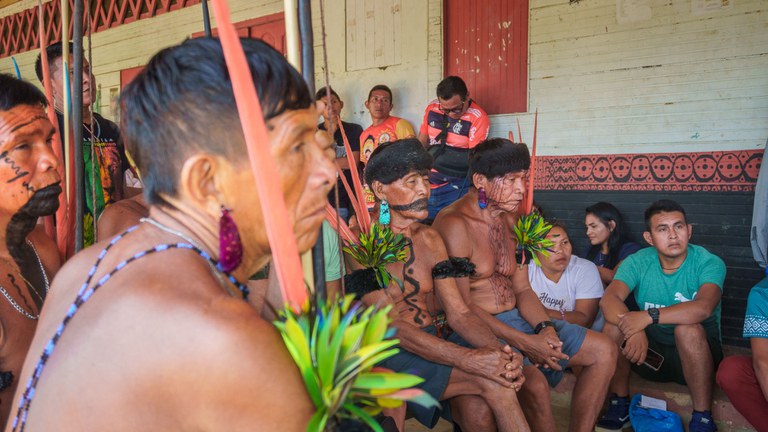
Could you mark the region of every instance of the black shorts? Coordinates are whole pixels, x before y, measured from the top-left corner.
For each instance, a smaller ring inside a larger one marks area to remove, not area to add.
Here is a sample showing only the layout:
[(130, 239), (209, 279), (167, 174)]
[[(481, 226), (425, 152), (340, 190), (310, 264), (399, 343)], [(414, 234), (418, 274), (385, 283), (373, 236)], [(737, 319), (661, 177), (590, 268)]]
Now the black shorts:
[[(401, 348), (399, 353), (381, 362), (379, 366), (398, 372), (412, 374), (421, 377), (425, 381), (415, 387), (428, 393), (436, 400), (440, 401), (444, 393), (450, 378), (452, 367), (426, 360)], [(419, 422), (429, 428), (433, 428), (439, 420), (441, 413), (441, 407), (426, 408), (418, 404), (408, 403), (407, 408)], [(421, 330), (434, 335), (436, 334), (434, 326), (429, 326)], [(442, 404), (447, 407), (446, 403)]]
[[(686, 383), (678, 351), (675, 342), (674, 331), (675, 325), (651, 325), (644, 329), (649, 342), (649, 348), (662, 355), (664, 359), (659, 371), (654, 371), (647, 366), (632, 364), (632, 370), (645, 379), (658, 382), (676, 382), (685, 386)], [(704, 328), (709, 347), (714, 363), (714, 371), (723, 358), (722, 346), (720, 338), (720, 329), (717, 321), (713, 316), (700, 323)]]

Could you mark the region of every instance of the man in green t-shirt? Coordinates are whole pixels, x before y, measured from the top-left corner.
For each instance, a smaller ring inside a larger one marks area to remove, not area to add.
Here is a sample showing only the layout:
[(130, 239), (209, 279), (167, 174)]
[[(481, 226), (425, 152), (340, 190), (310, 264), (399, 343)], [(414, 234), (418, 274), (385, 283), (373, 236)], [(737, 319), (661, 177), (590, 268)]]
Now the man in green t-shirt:
[[(684, 209), (673, 200), (658, 200), (645, 211), (646, 230), (643, 238), (653, 247), (641, 250), (627, 258), (620, 266), (613, 281), (607, 288), (600, 304), (607, 321), (603, 331), (622, 348), (610, 387), (609, 409), (597, 425), (604, 429), (621, 429), (628, 424), (628, 405), (630, 370), (634, 370), (646, 379), (665, 382), (674, 381), (689, 386), (694, 411), (689, 428), (690, 432), (715, 431), (716, 427), (711, 413), (714, 372), (722, 357), (720, 334), (720, 303), (726, 267), (721, 259), (699, 246), (689, 244), (693, 227), (687, 223)], [(624, 301), (630, 294), (634, 296), (641, 311), (629, 311)], [(649, 349), (664, 356), (661, 365), (647, 357)]]

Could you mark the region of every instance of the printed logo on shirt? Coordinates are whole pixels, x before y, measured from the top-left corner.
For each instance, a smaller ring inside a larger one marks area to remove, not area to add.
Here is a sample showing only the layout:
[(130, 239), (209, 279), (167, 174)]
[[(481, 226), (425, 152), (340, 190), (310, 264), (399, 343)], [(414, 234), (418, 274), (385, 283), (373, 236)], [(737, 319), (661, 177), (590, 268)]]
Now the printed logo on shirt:
[(696, 296), (697, 292), (693, 293), (693, 295), (691, 299), (686, 298), (682, 293), (678, 292), (676, 292), (674, 297), (675, 301), (682, 303), (691, 301)]
[(385, 143), (389, 142), (391, 137), (390, 136), (388, 133), (384, 132), (379, 136), (379, 144)]
[(462, 125), (460, 121), (459, 121), (455, 123), (452, 129), (453, 133), (456, 134), (460, 134), (462, 130)]
[(558, 299), (550, 296), (545, 291), (538, 296), (543, 305), (549, 309), (560, 310), (564, 307), (565, 299)]

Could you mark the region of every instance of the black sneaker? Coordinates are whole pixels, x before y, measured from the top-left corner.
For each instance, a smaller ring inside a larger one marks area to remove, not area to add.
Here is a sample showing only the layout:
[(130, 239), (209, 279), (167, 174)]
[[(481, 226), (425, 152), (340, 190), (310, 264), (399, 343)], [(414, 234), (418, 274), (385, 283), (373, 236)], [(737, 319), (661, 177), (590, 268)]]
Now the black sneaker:
[(599, 420), (596, 426), (601, 429), (606, 430), (621, 430), (630, 425), (629, 408), (629, 401), (628, 397), (618, 397), (614, 392), (610, 397), (607, 411)]

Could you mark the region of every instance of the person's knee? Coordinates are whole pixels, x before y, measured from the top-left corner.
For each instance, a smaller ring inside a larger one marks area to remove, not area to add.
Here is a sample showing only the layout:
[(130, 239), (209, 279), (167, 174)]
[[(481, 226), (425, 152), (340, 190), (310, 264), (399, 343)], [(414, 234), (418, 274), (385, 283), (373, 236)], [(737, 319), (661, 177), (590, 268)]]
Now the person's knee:
[(675, 342), (677, 346), (684, 346), (697, 345), (706, 340), (706, 332), (704, 328), (701, 324), (698, 323), (694, 324), (681, 324), (675, 326), (674, 331)]
[(571, 364), (577, 366), (596, 366), (607, 372), (613, 373), (617, 361), (619, 349), (617, 343), (605, 334), (588, 331), (577, 354), (574, 357)]
[(604, 335), (616, 345), (619, 345), (623, 339), (623, 335), (618, 326), (612, 324), (606, 321), (601, 333), (603, 335)]
[(603, 365), (615, 365), (618, 355), (618, 345), (609, 337), (603, 334), (591, 332), (590, 334), (590, 343), (588, 347), (590, 353), (592, 353), (595, 359), (595, 363)]

